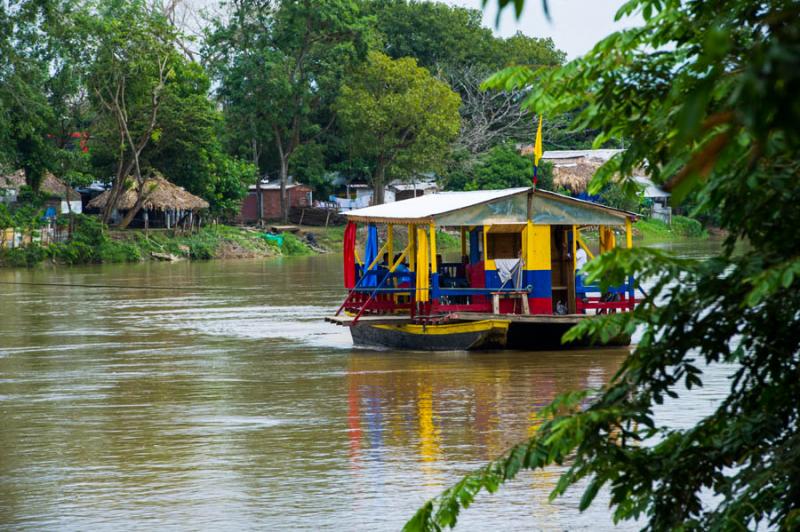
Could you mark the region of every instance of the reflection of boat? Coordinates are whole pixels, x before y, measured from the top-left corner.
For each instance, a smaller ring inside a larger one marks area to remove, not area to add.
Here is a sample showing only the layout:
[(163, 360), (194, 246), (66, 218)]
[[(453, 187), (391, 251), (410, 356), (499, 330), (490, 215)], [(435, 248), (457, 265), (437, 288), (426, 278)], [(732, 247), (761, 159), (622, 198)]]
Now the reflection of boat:
[[(525, 188), (503, 190), (443, 193), (350, 211), (344, 241), (345, 285), (350, 291), (338, 312), (327, 320), (350, 327), (355, 344), (408, 349), (438, 350), (504, 348), (547, 349), (561, 347), (561, 338), (569, 327), (597, 313), (630, 311), (635, 303), (633, 279), (600, 295), (599, 287), (585, 285), (576, 265), (577, 249), (593, 256), (580, 235), (580, 229), (590, 226), (600, 228), (600, 254), (616, 247), (615, 228), (624, 229), (627, 248), (632, 246), (631, 224), (636, 214), (550, 192)], [(437, 228), (451, 228), (461, 231), (461, 261), (446, 264), (437, 252)], [(363, 260), (358, 254), (356, 240), (358, 222), (367, 224)], [(630, 338), (615, 338), (609, 343), (626, 346)], [(379, 242), (378, 225), (386, 227), (385, 237)], [(406, 226), (405, 234), (396, 235), (395, 225)], [(395, 246), (396, 240), (405, 236), (405, 246)]]

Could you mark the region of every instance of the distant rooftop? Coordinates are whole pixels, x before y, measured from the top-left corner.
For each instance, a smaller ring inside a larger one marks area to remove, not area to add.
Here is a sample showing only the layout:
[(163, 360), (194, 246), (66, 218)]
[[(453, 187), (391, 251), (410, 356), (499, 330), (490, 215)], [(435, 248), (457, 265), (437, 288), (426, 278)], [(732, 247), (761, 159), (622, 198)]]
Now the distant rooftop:
[(542, 156), (543, 160), (557, 161), (561, 159), (586, 158), (596, 159), (606, 161), (615, 155), (624, 151), (621, 149), (597, 149), (595, 150), (549, 150), (544, 152)]

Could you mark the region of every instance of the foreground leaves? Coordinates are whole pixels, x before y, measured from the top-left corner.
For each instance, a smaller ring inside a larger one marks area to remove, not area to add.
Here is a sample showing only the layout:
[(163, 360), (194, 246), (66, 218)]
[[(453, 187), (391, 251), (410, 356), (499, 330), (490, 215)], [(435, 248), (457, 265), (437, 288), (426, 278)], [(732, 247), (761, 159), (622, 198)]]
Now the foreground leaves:
[[(627, 147), (596, 174), (589, 192), (599, 191), (611, 178), (634, 187), (633, 173), (644, 172), (673, 191), (673, 201), (694, 194), (700, 212), (714, 212), (729, 235), (720, 256), (704, 261), (678, 259), (654, 249), (620, 250), (600, 257), (587, 266), (589, 277), (603, 284), (616, 284), (633, 274), (647, 291), (635, 312), (607, 316), (581, 323), (565, 335), (565, 341), (584, 336), (598, 342), (638, 330), (642, 338), (605, 389), (594, 397), (575, 393), (560, 397), (547, 411), (551, 417), (534, 436), (425, 504), (407, 525), (406, 530), (436, 530), (453, 525), (482, 489), (492, 493), (522, 470), (564, 463), (569, 466), (551, 496), (556, 497), (580, 480), (587, 481), (579, 508), (587, 508), (601, 489), (609, 490), (614, 520), (642, 519), (646, 529), (745, 530), (761, 525), (787, 530), (800, 528), (800, 292), (797, 251), (800, 247), (800, 165), (795, 158), (800, 149), (800, 108), (795, 97), (800, 89), (800, 6), (791, 2), (695, 2), (631, 0), (621, 8), (618, 17), (640, 12), (646, 25), (612, 34), (585, 56), (557, 69), (512, 68), (497, 73), (485, 85), (506, 90), (528, 90), (527, 107), (546, 116), (578, 110), (573, 129), (599, 129), (596, 146), (622, 136)], [(686, 430), (659, 426), (655, 407), (703, 385), (705, 367), (727, 363), (731, 373), (728, 393), (713, 413)]]

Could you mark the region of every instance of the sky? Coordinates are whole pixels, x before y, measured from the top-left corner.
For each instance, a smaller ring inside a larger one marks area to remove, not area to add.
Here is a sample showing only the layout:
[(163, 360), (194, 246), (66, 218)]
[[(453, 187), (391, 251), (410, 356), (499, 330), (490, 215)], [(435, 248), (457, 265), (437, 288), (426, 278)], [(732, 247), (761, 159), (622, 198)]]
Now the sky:
[[(566, 52), (569, 59), (573, 59), (589, 51), (595, 43), (612, 32), (627, 27), (639, 25), (643, 22), (640, 17), (627, 18), (615, 24), (614, 15), (625, 0), (552, 0), (548, 2), (551, 18), (549, 23), (543, 13), (541, 0), (527, 0), (520, 21), (515, 20), (513, 7), (507, 7), (501, 19), (499, 28), (495, 28), (497, 0), (489, 0), (484, 16), (484, 25), (494, 29), (495, 33), (505, 37), (511, 36), (518, 31), (533, 37), (551, 37), (558, 48)], [(477, 9), (481, 9), (481, 0), (445, 0), (448, 4)]]

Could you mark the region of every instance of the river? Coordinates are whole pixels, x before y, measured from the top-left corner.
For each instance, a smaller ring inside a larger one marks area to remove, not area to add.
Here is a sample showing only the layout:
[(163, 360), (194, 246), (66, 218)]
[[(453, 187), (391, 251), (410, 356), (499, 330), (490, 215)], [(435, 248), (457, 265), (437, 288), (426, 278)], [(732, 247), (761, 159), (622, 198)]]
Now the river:
[[(538, 410), (562, 390), (600, 386), (610, 378), (628, 351), (623, 349), (562, 352), (406, 353), (353, 349), (347, 330), (321, 321), (343, 298), (338, 255), (286, 259), (136, 264), (25, 270), (0, 270), (0, 282), (41, 284), (0, 284), (0, 529), (103, 530), (157, 529), (162, 530), (279, 529), (398, 530), (424, 501), (537, 429)], [(522, 474), (495, 495), (484, 494), (461, 516), (459, 530), (600, 530), (613, 528), (604, 494), (584, 514), (577, 511), (580, 489), (548, 504), (559, 468)], [(710, 374), (702, 393), (662, 414), (678, 423), (707, 411), (726, 390), (725, 370)], [(709, 254), (714, 245), (686, 245), (687, 254)]]

